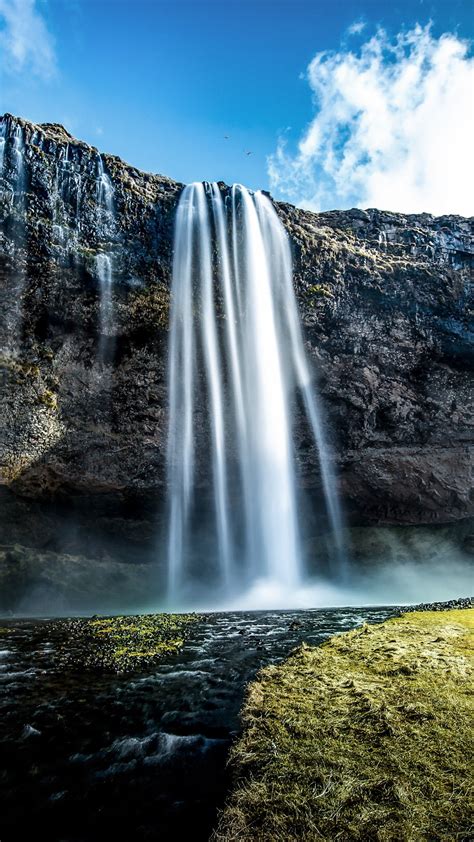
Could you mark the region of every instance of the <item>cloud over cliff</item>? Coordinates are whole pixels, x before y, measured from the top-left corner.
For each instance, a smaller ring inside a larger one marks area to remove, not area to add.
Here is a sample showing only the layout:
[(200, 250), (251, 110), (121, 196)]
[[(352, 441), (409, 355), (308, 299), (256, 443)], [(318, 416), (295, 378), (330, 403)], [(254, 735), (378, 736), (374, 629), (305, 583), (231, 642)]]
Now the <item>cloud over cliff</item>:
[(373, 207), (406, 212), (457, 213), (468, 216), (474, 213), (474, 180), (472, 164), (472, 150), (474, 143), (474, 60), (470, 54), (468, 43), (449, 33), (434, 38), (431, 27), (419, 25), (392, 38), (380, 28), (356, 49), (349, 48), (352, 37), (361, 35), (362, 25), (349, 29), (349, 37), (338, 52), (325, 51), (316, 54), (307, 69), (307, 77), (313, 96), (315, 114), (299, 141), (296, 150), (291, 150), (287, 137), (280, 138), (276, 150), (268, 159), (270, 183), (274, 193), (299, 205), (317, 210), (332, 208)]

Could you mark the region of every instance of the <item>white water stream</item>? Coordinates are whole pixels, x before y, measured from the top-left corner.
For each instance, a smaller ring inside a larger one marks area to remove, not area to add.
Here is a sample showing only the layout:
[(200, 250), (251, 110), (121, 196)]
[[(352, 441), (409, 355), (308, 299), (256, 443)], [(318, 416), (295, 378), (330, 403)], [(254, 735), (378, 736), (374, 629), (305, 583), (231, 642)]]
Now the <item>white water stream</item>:
[(287, 234), (268, 198), (236, 184), (225, 198), (217, 184), (194, 183), (184, 188), (177, 212), (173, 273), (169, 374), (170, 408), (168, 446), (168, 475), (170, 502), (168, 541), (169, 592), (172, 600), (184, 592), (192, 581), (199, 581), (201, 568), (196, 527), (203, 495), (198, 462), (204, 459), (212, 468), (213, 534), (206, 550), (206, 567), (213, 569), (213, 582), (229, 592), (265, 578), (291, 589), (300, 586), (305, 573), (298, 513), (296, 468), (293, 441), (294, 396), (300, 393), (319, 454), (323, 490), (336, 548), (334, 563), (341, 569), (344, 564), (341, 515), (315, 391), (305, 353), (293, 287), (291, 254)]

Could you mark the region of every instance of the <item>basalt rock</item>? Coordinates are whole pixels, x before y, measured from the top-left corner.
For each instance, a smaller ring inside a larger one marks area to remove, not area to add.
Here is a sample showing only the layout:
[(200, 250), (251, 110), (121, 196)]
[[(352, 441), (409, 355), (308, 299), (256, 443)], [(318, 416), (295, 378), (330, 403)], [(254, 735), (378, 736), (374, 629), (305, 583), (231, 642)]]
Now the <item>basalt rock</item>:
[[(70, 136), (60, 125), (36, 125), (8, 115), (0, 119), (0, 280), (2, 319), (0, 471), (4, 503), (12, 517), (2, 517), (0, 542), (40, 544), (44, 523), (43, 547), (54, 551), (83, 552), (81, 540), (58, 541), (63, 508), (76, 515), (83, 537), (97, 518), (139, 555), (140, 541), (155, 541), (150, 523), (163, 513), (167, 414), (167, 345), (174, 216), (182, 185), (164, 177), (146, 174)], [(371, 209), (315, 213), (275, 204), (292, 242), (295, 286), (308, 350), (322, 397), (345, 511), (354, 525), (448, 523), (473, 515), (472, 470), (472, 311), (473, 221), (456, 216), (404, 215)], [(314, 501), (321, 491), (318, 459), (302, 415), (295, 433), (303, 488)], [(111, 320), (104, 324), (100, 266), (106, 258), (111, 271)], [(205, 498), (206, 476), (200, 478)]]

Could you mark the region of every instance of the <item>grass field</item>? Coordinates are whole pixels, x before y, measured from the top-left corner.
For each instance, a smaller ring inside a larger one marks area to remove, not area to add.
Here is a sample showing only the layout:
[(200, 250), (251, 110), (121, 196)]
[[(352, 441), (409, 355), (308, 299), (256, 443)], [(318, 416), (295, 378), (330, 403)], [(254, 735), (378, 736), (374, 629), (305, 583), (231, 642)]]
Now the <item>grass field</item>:
[(266, 667), (249, 687), (243, 711), (244, 734), (235, 745), (231, 757), (235, 784), (214, 836), (214, 842), (294, 842), (304, 840), (356, 840), (384, 842), (461, 842), (473, 839), (472, 802), (473, 736), (473, 647), (474, 609), (411, 613), (379, 625), (367, 626), (335, 637), (318, 648), (300, 647), (282, 665)]

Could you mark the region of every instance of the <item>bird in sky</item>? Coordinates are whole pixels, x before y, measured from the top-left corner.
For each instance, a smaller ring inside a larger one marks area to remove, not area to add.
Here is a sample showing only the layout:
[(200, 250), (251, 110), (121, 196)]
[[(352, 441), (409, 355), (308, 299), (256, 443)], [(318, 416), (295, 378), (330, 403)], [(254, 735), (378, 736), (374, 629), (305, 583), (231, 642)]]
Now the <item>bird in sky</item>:
[(246, 151), (245, 149), (245, 153), (248, 157), (249, 156), (253, 154), (252, 151)]
[(226, 139), (230, 139), (230, 136), (226, 135), (225, 134), (224, 139), (228, 140)]

